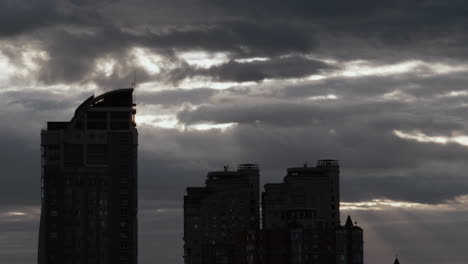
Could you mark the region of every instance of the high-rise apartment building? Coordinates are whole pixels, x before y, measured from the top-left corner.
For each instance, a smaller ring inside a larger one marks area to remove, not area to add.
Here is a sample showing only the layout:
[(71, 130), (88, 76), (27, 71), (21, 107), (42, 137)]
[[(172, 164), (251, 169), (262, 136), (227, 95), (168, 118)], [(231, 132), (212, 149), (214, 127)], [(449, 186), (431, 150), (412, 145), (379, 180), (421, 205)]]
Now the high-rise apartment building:
[(187, 194), (184, 198), (184, 260), (186, 264), (249, 264), (258, 263), (258, 235), (260, 219), (259, 202), (259, 169), (257, 164), (240, 164), (236, 171), (229, 171), (227, 167), (222, 171), (208, 173), (205, 187), (187, 187)]
[(336, 232), (336, 264), (364, 264), (363, 245), (363, 231), (360, 227), (353, 223), (349, 215), (344, 226), (339, 227)]
[(335, 160), (319, 160), (316, 167), (308, 167), (306, 163), (305, 167), (288, 168), (283, 183), (265, 185), (265, 190), (262, 196), (262, 221), (263, 225), (262, 236), (262, 257), (263, 263), (274, 264), (282, 264), (286, 263), (293, 264), (335, 264), (335, 232), (339, 224), (340, 215), (339, 208), (340, 197), (339, 186), (339, 163)]
[(46, 128), (41, 133), (42, 165), (42, 188), (41, 197), (42, 207), (40, 224), (38, 264), (137, 264), (137, 131), (134, 119), (136, 113), (133, 98), (133, 89), (122, 89), (109, 92), (97, 97), (92, 96), (83, 102), (76, 110), (72, 119), (67, 122), (48, 122)]

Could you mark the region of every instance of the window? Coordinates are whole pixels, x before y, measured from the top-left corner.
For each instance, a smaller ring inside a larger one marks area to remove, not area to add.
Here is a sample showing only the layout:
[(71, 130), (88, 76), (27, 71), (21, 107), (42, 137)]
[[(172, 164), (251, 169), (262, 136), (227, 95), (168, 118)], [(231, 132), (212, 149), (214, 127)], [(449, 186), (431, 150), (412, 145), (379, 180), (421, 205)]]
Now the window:
[(84, 162), (83, 158), (84, 154), (83, 145), (81, 144), (65, 144), (64, 147), (64, 166), (67, 167), (73, 167), (82, 166)]
[(107, 165), (108, 153), (107, 145), (103, 144), (88, 144), (87, 147), (87, 164), (92, 165)]
[(75, 129), (78, 130), (82, 130), (84, 129), (84, 125), (83, 118), (80, 118), (80, 119), (76, 121), (75, 125)]
[(90, 130), (103, 130), (107, 129), (107, 112), (88, 112), (87, 115), (87, 129)]
[(111, 112), (111, 129), (116, 130), (124, 130), (129, 129), (130, 125), (130, 112)]
[(55, 161), (59, 161), (60, 157), (60, 146), (55, 144), (51, 144), (53, 145), (49, 145), (46, 147), (44, 147), (45, 152), (43, 154), (47, 156), (47, 161), (51, 162)]
[(123, 184), (129, 183), (128, 182), (128, 178), (122, 177), (120, 179), (120, 183)]
[(129, 247), (129, 246), (128, 242), (121, 242), (120, 244), (120, 248), (123, 249), (128, 249)]

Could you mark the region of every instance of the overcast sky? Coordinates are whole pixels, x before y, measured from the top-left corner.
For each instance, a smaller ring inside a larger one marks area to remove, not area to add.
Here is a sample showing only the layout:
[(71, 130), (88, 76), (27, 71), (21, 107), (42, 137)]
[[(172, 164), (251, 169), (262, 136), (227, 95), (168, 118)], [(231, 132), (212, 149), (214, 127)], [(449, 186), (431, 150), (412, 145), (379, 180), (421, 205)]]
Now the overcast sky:
[(0, 0), (0, 165), (2, 169), (0, 181), (0, 263), (35, 264), (40, 207), (40, 131), (47, 121), (69, 120), (77, 106), (90, 95), (130, 86), (136, 71), (137, 122), (139, 133), (140, 263), (182, 264), (182, 201), (186, 186), (203, 186), (206, 173), (228, 164), (233, 168), (239, 163), (260, 163), (262, 182), (281, 182), (287, 168), (326, 158), (340, 159), (341, 168), (342, 220), (349, 214), (365, 231), (365, 263), (392, 263), (397, 252), (402, 264), (461, 264), (467, 261), (468, 213), (468, 91), (466, 87), (468, 79), (468, 2), (461, 0), (358, 0), (354, 1), (334, 0), (321, 1), (301, 0), (156, 0), (28, 0), (22, 1)]

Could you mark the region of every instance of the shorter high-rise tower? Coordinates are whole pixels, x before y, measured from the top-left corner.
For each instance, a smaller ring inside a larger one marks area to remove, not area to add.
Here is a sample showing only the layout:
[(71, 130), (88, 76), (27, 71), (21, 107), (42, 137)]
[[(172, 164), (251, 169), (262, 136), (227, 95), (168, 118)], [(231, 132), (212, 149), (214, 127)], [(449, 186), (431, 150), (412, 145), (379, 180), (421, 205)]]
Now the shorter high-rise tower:
[(328, 264), (335, 264), (335, 231), (339, 224), (339, 163), (335, 160), (319, 160), (316, 167), (308, 167), (306, 163), (304, 167), (288, 168), (283, 183), (265, 185), (265, 191), (262, 196), (262, 217), (263, 226), (262, 235), (263, 263), (274, 264), (282, 264), (286, 263), (295, 264), (311, 263)]
[(187, 187), (187, 194), (184, 198), (184, 263), (189, 264), (251, 264), (256, 263), (258, 257), (257, 238), (260, 218), (259, 203), (259, 167), (255, 164), (241, 164), (236, 171), (229, 171), (227, 165), (223, 171), (209, 172), (207, 178), (205, 187)]
[(336, 232), (336, 241), (337, 245), (336, 250), (336, 264), (363, 264), (363, 229), (353, 223), (349, 215), (344, 226), (339, 227)]

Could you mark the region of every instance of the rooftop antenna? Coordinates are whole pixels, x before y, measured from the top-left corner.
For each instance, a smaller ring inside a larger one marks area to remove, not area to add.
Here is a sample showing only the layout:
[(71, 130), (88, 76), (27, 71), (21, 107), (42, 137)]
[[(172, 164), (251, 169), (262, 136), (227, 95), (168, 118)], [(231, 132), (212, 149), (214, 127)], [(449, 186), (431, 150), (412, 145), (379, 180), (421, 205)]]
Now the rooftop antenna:
[(133, 90), (136, 86), (136, 70), (134, 70), (133, 75), (133, 81), (131, 83), (131, 88), (133, 88)]
[(131, 88), (134, 90), (133, 93), (133, 104), (136, 104), (136, 89), (135, 91), (136, 85), (136, 70), (134, 70), (133, 73), (133, 80), (131, 84)]

